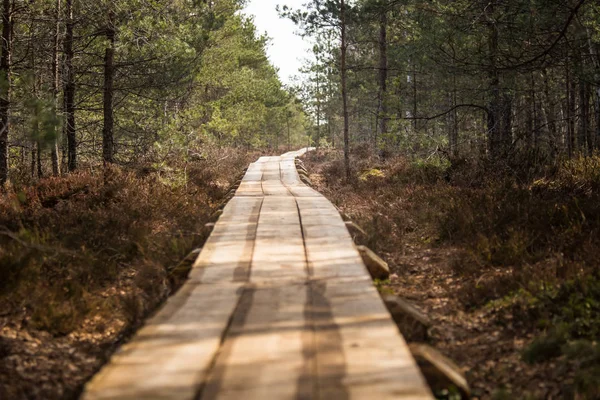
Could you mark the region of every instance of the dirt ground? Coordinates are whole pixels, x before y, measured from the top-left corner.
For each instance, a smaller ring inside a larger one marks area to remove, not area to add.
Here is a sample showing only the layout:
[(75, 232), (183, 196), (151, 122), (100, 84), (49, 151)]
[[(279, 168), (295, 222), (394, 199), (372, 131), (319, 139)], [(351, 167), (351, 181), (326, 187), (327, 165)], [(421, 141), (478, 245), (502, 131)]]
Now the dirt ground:
[[(563, 358), (530, 365), (522, 361), (522, 351), (537, 333), (526, 315), (505, 305), (470, 306), (470, 298), (478, 295), (477, 291), (494, 289), (488, 283), (508, 274), (506, 269), (492, 270), (475, 277), (457, 273), (457, 263), (465, 263), (465, 258), (461, 256), (463, 249), (441, 244), (431, 226), (437, 214), (420, 205), (425, 200), (417, 194), (424, 189), (413, 185), (344, 184), (330, 177), (335, 174), (335, 167), (329, 158), (308, 156), (305, 160), (314, 187), (336, 204), (346, 216), (366, 230), (367, 236), (355, 235), (357, 243), (369, 246), (388, 262), (392, 271), (391, 279), (382, 285), (381, 290), (399, 295), (427, 314), (434, 323), (429, 336), (429, 343), (456, 362), (465, 373), (475, 399), (576, 399), (570, 391), (575, 366)], [(169, 294), (163, 268), (156, 276), (156, 269), (141, 270), (137, 267), (122, 269), (114, 283), (85, 295), (94, 298), (98, 305), (98, 312), (90, 312), (87, 319), (65, 335), (32, 328), (32, 310), (7, 302), (0, 302), (0, 399), (73, 399), (78, 397), (84, 384), (106, 361), (115, 349), (128, 338), (140, 323), (140, 313), (151, 312)], [(131, 293), (140, 290), (140, 271), (149, 293), (142, 307)]]
[[(25, 309), (20, 316), (12, 314), (0, 317), (0, 399), (73, 399), (78, 397), (83, 385), (106, 361), (118, 346), (129, 337), (134, 327), (123, 317), (122, 310), (115, 309), (113, 317), (106, 315), (97, 315), (91, 319), (87, 319), (79, 328), (65, 336), (57, 337), (41, 330), (32, 329), (28, 326), (29, 316)], [(132, 280), (125, 277), (116, 286), (98, 295), (107, 301), (111, 298), (117, 298), (134, 289)], [(156, 303), (148, 306), (151, 310), (162, 299), (157, 299)]]

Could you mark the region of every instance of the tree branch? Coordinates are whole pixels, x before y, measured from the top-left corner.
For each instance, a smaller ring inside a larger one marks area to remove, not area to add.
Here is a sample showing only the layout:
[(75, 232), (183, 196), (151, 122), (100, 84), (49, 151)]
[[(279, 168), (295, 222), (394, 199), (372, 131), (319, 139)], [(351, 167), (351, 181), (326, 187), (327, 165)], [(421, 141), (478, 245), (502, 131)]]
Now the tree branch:
[(397, 118), (395, 119), (414, 120), (431, 120), (439, 118), (446, 115), (455, 110), (461, 108), (476, 108), (484, 111), (489, 114), (490, 112), (487, 107), (475, 104), (459, 104), (442, 113), (433, 116), (423, 117), (407, 117)]
[(549, 54), (560, 41), (566, 34), (568, 29), (579, 10), (582, 7), (586, 0), (580, 0), (578, 4), (572, 9), (570, 14), (564, 26), (559, 35), (551, 45), (545, 50), (541, 53), (531, 59), (524, 62), (518, 64), (505, 67), (497, 68), (500, 70), (508, 70), (517, 69), (527, 65), (535, 62)]

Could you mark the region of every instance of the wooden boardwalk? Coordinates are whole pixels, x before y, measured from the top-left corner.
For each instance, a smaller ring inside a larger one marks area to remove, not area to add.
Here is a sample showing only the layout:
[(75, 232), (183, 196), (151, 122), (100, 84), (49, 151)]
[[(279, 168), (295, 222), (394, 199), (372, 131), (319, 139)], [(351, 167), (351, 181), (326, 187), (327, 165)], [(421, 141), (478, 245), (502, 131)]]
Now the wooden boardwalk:
[(320, 194), (302, 183), (296, 170), (294, 158), (302, 154), (303, 150), (276, 157), (262, 157), (250, 166), (232, 200), (227, 204), (192, 269), (188, 281), (136, 335), (131, 342), (124, 346), (85, 388), (83, 399), (428, 399), (432, 397), (404, 341), (386, 309), (356, 249), (344, 223), (334, 206)]

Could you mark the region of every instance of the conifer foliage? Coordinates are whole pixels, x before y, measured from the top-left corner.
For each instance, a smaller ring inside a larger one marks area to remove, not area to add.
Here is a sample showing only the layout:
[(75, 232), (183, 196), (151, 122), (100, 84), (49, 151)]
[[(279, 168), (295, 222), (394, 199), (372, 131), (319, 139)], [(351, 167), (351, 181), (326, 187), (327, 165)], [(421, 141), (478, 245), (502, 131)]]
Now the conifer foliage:
[(558, 1), (492, 0), (473, 1), (361, 0), (312, 0), (299, 10), (282, 8), (282, 14), (296, 22), (304, 35), (312, 37), (317, 44), (312, 61), (307, 63), (305, 85), (318, 107), (309, 108), (317, 120), (316, 140), (336, 144), (346, 135), (348, 122), (351, 143), (366, 143), (382, 152), (399, 151), (419, 156), (428, 155), (437, 150), (454, 158), (474, 156), (504, 162), (524, 155), (538, 165), (566, 157), (592, 154), (600, 145), (600, 9), (596, 2), (581, 0)]
[(251, 19), (240, 13), (243, 1), (237, 0), (198, 1), (186, 0), (37, 0), (31, 1), (7, 0), (2, 3), (2, 30), (0, 64), (0, 184), (10, 179), (29, 180), (51, 174), (56, 175), (100, 162), (121, 165), (141, 161), (156, 161), (175, 151), (184, 154), (187, 147), (204, 145), (269, 146), (306, 142), (301, 136), (304, 122), (302, 108), (283, 86), (266, 56), (265, 48), (269, 39), (257, 33)]

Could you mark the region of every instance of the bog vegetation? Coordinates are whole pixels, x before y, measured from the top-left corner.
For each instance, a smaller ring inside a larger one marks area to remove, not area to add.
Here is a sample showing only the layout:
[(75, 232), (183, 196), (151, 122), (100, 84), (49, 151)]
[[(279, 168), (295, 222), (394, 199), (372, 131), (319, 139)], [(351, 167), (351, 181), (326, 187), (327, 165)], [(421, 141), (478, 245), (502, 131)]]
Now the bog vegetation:
[[(445, 351), (470, 369), (476, 395), (482, 398), (598, 398), (600, 311), (600, 154), (600, 6), (592, 1), (308, 0), (300, 10), (280, 5), (281, 18), (290, 18), (315, 46), (294, 87), (283, 86), (264, 52), (268, 41), (241, 12), (244, 1), (84, 0), (4, 0), (1, 7), (0, 102), (0, 378), (0, 397), (71, 397), (121, 339), (170, 292), (168, 267), (204, 241), (207, 232), (203, 227), (237, 174), (260, 151), (278, 152), (311, 143), (321, 150), (309, 164), (322, 191), (367, 229), (366, 244), (386, 256), (399, 278), (388, 289), (434, 291), (431, 281), (444, 282), (433, 295), (453, 299), (441, 307), (422, 302), (441, 325), (453, 331), (464, 325), (462, 342), (438, 334), (435, 338)], [(443, 267), (430, 269), (434, 261), (412, 265), (405, 254), (430, 260), (430, 252), (441, 255)], [(33, 362), (43, 346), (47, 351), (46, 369)]]

